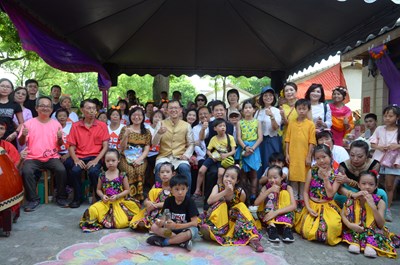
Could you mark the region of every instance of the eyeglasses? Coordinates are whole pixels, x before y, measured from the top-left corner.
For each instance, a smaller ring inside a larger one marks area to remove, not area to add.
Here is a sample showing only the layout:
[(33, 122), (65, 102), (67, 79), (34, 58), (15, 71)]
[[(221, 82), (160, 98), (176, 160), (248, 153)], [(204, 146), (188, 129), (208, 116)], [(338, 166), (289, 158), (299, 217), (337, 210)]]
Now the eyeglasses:
[(42, 109), (47, 108), (49, 109), (53, 107), (50, 105), (38, 105), (38, 108), (44, 108)]
[(237, 118), (240, 116), (237, 114), (232, 114), (228, 117), (233, 118)]
[(197, 101), (201, 101), (205, 102), (205, 99), (201, 98), (198, 98)]

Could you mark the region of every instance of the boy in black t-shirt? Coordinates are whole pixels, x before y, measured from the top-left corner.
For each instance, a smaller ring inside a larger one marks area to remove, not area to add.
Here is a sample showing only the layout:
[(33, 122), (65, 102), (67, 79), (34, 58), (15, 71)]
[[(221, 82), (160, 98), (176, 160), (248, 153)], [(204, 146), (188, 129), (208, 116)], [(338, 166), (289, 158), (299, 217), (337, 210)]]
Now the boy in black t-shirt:
[(178, 245), (191, 251), (192, 247), (192, 240), (196, 238), (198, 235), (197, 221), (198, 211), (194, 201), (186, 196), (188, 189), (188, 185), (186, 177), (182, 175), (175, 175), (170, 181), (171, 192), (173, 196), (166, 199), (163, 206), (163, 217), (159, 219), (152, 225), (151, 230), (157, 236), (152, 236), (147, 239), (146, 242), (151, 245), (161, 246), (162, 247), (170, 245)]

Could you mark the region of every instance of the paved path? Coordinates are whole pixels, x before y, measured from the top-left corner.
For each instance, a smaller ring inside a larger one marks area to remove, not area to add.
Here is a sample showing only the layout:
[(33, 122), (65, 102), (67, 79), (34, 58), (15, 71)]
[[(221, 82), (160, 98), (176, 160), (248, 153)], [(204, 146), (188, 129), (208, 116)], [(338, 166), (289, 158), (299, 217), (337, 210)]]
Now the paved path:
[[(91, 242), (98, 243), (99, 239), (112, 233), (121, 232), (130, 232), (130, 229), (116, 230), (101, 230), (97, 232), (88, 234), (82, 233), (78, 226), (79, 219), (82, 214), (88, 205), (84, 203), (79, 209), (62, 209), (53, 204), (43, 205), (36, 211), (31, 213), (22, 212), (19, 220), (13, 227), (10, 238), (0, 237), (0, 264), (20, 264), (27, 265), (57, 259), (56, 255), (62, 250), (72, 245), (79, 243)], [(263, 238), (262, 243), (268, 253), (278, 256), (280, 261), (275, 264), (333, 264), (337, 265), (356, 264), (365, 265), (372, 264), (383, 265), (400, 264), (400, 257), (396, 260), (385, 258), (378, 258), (374, 260), (368, 259), (361, 255), (353, 255), (347, 252), (347, 246), (343, 244), (334, 247), (323, 245), (318, 243), (305, 241), (295, 234), (296, 241), (292, 244), (273, 244)], [(393, 215), (395, 222), (387, 224), (390, 230), (400, 234), (400, 201), (396, 201), (392, 209)], [(211, 244), (210, 242), (195, 242), (195, 246), (201, 249), (204, 244)], [(214, 245), (216, 251), (222, 251), (221, 247)], [(137, 238), (144, 238), (143, 234)], [(251, 255), (257, 255), (257, 253), (252, 252)], [(261, 264), (258, 259), (257, 265)], [(131, 235), (136, 235), (133, 231)], [(230, 248), (224, 248), (225, 251)], [(265, 264), (269, 261), (265, 260)]]

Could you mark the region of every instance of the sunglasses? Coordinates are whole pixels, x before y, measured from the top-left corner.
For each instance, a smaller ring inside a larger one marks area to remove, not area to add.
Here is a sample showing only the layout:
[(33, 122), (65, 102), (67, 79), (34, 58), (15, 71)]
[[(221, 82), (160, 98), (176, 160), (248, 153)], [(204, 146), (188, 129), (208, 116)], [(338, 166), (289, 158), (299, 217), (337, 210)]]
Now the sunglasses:
[(204, 103), (205, 99), (199, 98), (198, 98), (197, 101), (203, 101)]

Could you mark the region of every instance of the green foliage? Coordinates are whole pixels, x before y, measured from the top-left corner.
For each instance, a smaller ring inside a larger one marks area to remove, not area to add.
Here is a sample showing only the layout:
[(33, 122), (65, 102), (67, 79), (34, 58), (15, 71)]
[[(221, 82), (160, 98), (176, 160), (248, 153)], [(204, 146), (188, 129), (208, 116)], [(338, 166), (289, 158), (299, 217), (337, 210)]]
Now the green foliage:
[(265, 77), (261, 78), (253, 77), (247, 78), (242, 76), (240, 77), (235, 77), (229, 76), (228, 78), (230, 83), (236, 86), (253, 94), (254, 95), (256, 95), (260, 93), (262, 88), (268, 85), (270, 85), (271, 81), (269, 77)]
[(172, 96), (173, 91), (180, 91), (182, 94), (182, 103), (186, 108), (188, 101), (192, 101), (193, 102), (197, 94), (196, 88), (193, 85), (188, 77), (188, 76), (183, 75), (178, 77), (174, 76), (170, 76), (170, 92), (169, 94), (171, 98)]

